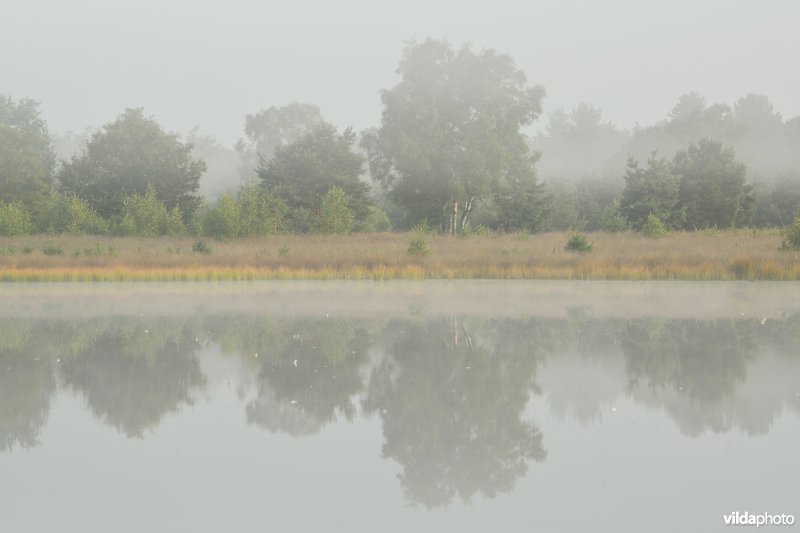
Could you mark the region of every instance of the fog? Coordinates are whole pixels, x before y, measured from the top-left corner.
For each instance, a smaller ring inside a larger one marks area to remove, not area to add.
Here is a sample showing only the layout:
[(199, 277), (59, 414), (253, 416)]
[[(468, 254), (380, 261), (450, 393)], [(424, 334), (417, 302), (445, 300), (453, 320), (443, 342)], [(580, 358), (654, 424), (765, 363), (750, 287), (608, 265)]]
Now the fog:
[(447, 39), (456, 46), (469, 41), (476, 49), (491, 48), (510, 54), (532, 83), (545, 86), (544, 117), (533, 124), (534, 131), (545, 127), (547, 114), (588, 102), (602, 110), (605, 119), (625, 129), (662, 120), (683, 92), (696, 91), (712, 102), (732, 102), (750, 92), (767, 94), (785, 119), (800, 115), (800, 74), (796, 68), (800, 39), (795, 26), (800, 6), (791, 0), (761, 3), (714, 0), (701, 2), (677, 1), (513, 1), (369, 2), (364, 0), (279, 2), (232, 0), (227, 2), (199, 1), (4, 0), (0, 28), (0, 91), (17, 97), (28, 96), (42, 102), (42, 112), (54, 134), (105, 125), (127, 107), (142, 106), (170, 130), (186, 133), (194, 127), (230, 146), (242, 136), (245, 114), (296, 101), (318, 104), (326, 120), (341, 128), (351, 125), (358, 131), (379, 124), (381, 109), (379, 91), (396, 83), (395, 72), (405, 41), (430, 37)]

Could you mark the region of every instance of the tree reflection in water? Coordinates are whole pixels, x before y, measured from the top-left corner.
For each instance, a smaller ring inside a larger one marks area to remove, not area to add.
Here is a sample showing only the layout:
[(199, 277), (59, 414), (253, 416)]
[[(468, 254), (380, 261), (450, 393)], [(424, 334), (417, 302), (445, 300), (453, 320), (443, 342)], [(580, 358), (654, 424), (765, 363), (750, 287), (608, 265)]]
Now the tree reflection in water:
[(751, 435), (767, 434), (783, 411), (800, 412), (800, 391), (795, 380), (800, 370), (800, 313), (775, 320), (593, 319), (589, 313), (573, 309), (566, 318), (481, 318), (439, 317), (389, 321), (327, 317), (279, 318), (250, 315), (192, 315), (188, 317), (125, 317), (90, 319), (0, 319), (0, 452), (35, 446), (60, 386), (78, 393), (95, 416), (128, 437), (140, 438), (155, 430), (167, 413), (183, 411), (207, 385), (200, 362), (215, 345), (241, 364), (239, 389), (251, 391), (241, 400), (247, 422), (268, 431), (297, 436), (312, 436), (327, 425), (350, 420), (359, 415), (377, 416), (383, 427), (383, 456), (401, 466), (400, 481), (409, 502), (433, 508), (480, 495), (490, 498), (510, 491), (533, 463), (546, 460), (545, 436), (524, 414), (529, 401), (546, 402), (559, 418), (571, 417), (583, 425), (602, 422), (603, 405), (620, 399), (664, 410), (686, 436), (737, 429)]

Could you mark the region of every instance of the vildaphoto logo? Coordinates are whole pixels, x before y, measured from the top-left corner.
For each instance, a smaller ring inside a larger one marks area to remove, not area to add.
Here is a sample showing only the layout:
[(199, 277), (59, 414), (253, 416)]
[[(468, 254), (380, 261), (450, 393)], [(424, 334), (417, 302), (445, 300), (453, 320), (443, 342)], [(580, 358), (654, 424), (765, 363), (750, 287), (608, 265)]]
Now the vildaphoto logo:
[(726, 526), (730, 525), (743, 526), (754, 526), (757, 528), (763, 526), (789, 526), (794, 525), (795, 519), (793, 515), (789, 514), (778, 514), (772, 515), (768, 513), (754, 514), (747, 512), (734, 512), (722, 516)]

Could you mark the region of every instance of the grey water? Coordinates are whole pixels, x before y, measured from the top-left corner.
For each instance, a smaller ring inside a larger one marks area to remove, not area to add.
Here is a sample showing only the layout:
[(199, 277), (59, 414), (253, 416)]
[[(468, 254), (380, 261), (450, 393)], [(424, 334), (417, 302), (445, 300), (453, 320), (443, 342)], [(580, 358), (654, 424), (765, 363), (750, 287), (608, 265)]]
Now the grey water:
[(800, 514), (800, 284), (785, 283), (471, 282), (267, 282), (200, 284), (21, 284), (0, 286), (0, 532), (438, 531), (725, 531), (723, 516), (732, 512)]

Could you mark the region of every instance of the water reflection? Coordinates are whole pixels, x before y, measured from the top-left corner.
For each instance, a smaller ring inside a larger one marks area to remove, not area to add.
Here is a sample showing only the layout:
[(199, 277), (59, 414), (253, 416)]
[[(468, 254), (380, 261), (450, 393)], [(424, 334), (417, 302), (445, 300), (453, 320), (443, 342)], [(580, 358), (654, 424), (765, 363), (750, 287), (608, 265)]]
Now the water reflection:
[(382, 456), (400, 466), (399, 480), (408, 501), (428, 507), (507, 493), (535, 464), (548, 458), (547, 436), (525, 412), (531, 402), (546, 402), (552, 414), (588, 425), (601, 423), (610, 405), (622, 397), (666, 413), (686, 437), (737, 429), (753, 436), (768, 434), (780, 413), (800, 413), (800, 313), (776, 319), (597, 319), (577, 308), (565, 318), (482, 318), (442, 317), (390, 320), (321, 317), (285, 318), (229, 314), (193, 314), (186, 317), (127, 317), (76, 319), (0, 318), (0, 451), (36, 446), (58, 390), (75, 391), (95, 417), (131, 439), (154, 433), (166, 414), (184, 412), (214, 376), (204, 375), (202, 361), (213, 347), (240, 366), (238, 389), (247, 422), (266, 431), (308, 438), (328, 426), (361, 416), (378, 417), (383, 435)]
[(381, 333), (387, 355), (371, 373), (369, 394), (363, 403), (367, 412), (378, 412), (382, 420), (385, 440), (383, 455), (396, 461), (402, 466), (401, 482), (409, 500), (431, 507), (448, 504), (456, 495), (467, 501), (478, 492), (489, 497), (511, 490), (517, 478), (525, 475), (528, 461), (542, 461), (547, 456), (542, 443), (542, 433), (532, 424), (522, 420), (521, 415), (533, 389), (537, 358), (533, 340), (520, 328), (507, 328), (504, 322), (465, 324), (454, 318), (449, 321), (433, 320), (424, 324), (392, 323)]

